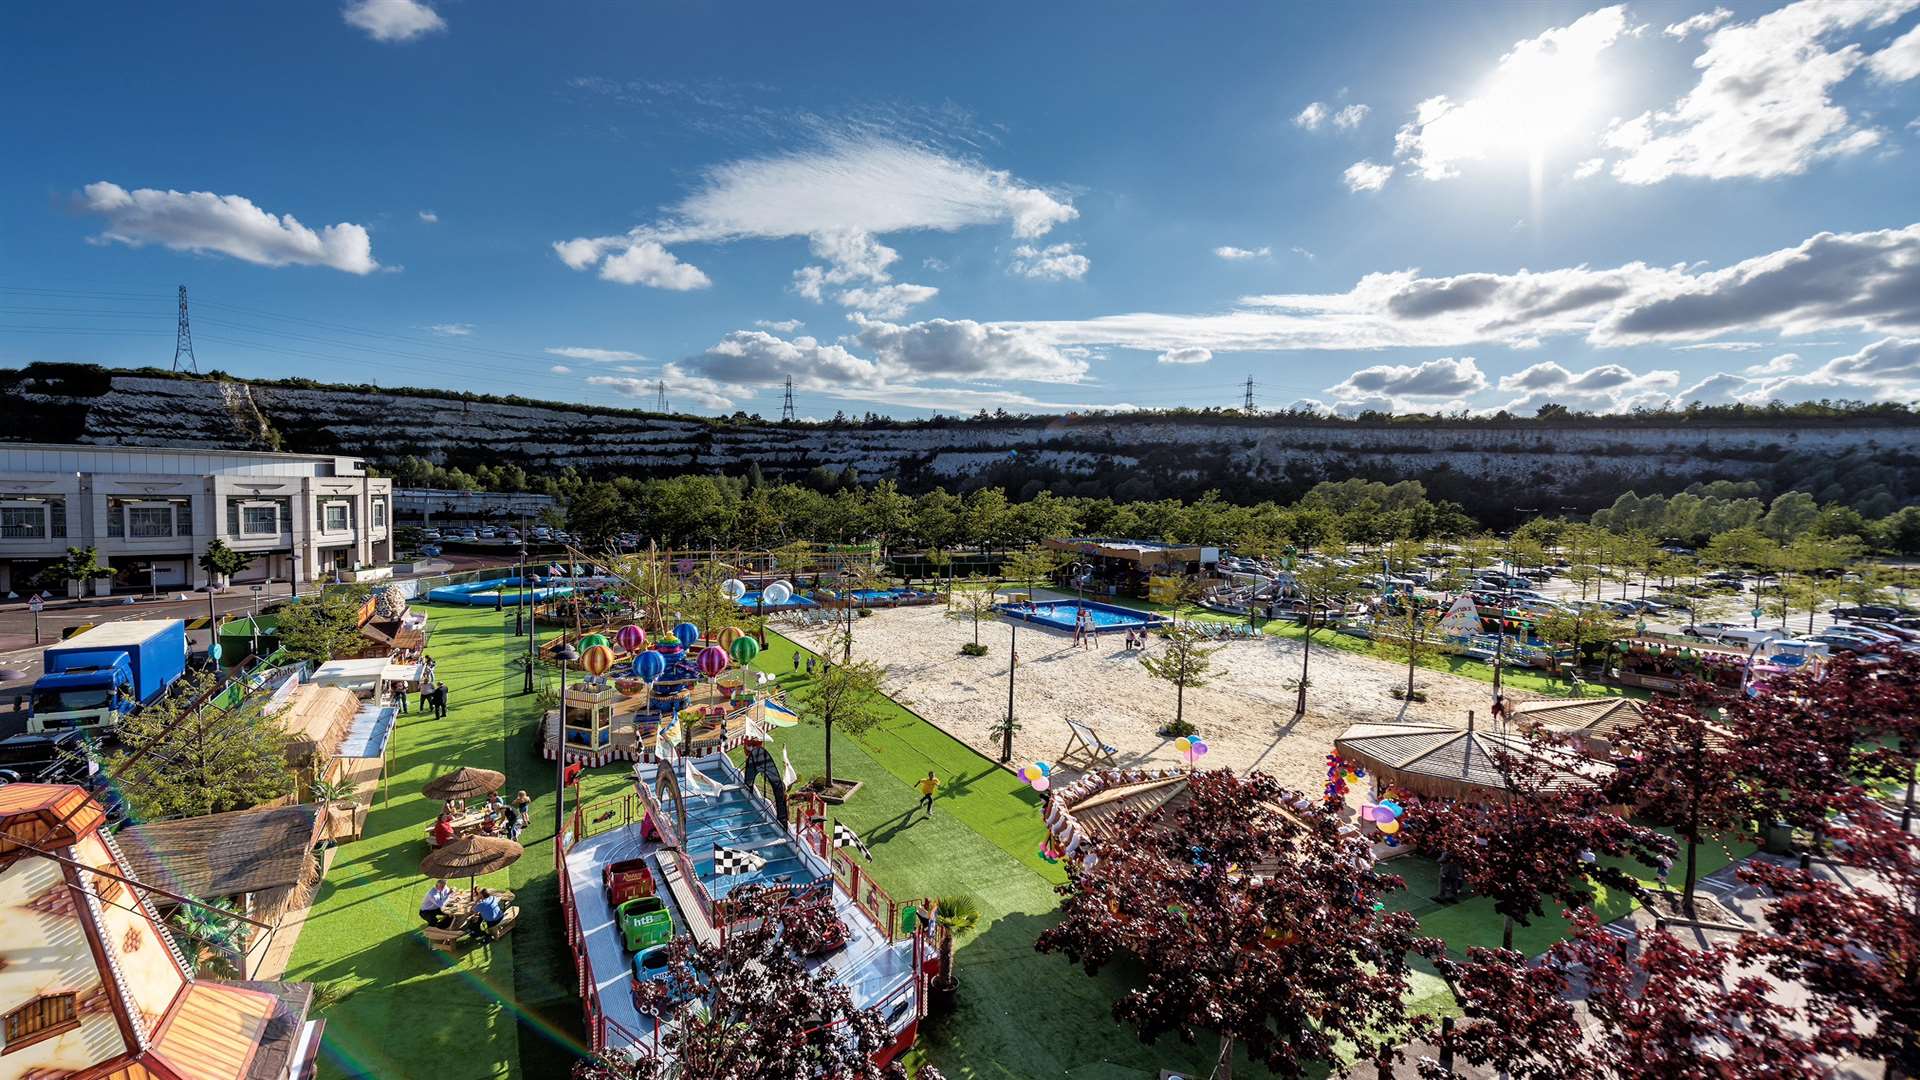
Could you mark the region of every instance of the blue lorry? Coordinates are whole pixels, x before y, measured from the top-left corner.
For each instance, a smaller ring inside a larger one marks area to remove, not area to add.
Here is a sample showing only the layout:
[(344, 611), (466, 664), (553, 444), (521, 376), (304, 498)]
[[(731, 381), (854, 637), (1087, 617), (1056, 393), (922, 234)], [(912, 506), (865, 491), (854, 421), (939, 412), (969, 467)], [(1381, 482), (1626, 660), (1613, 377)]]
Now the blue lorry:
[(188, 651), (183, 620), (128, 620), (96, 626), (46, 650), (44, 674), (35, 682), (27, 731), (34, 733), (75, 729), (102, 734), (111, 732), (126, 715), (159, 699), (173, 687), (186, 671)]

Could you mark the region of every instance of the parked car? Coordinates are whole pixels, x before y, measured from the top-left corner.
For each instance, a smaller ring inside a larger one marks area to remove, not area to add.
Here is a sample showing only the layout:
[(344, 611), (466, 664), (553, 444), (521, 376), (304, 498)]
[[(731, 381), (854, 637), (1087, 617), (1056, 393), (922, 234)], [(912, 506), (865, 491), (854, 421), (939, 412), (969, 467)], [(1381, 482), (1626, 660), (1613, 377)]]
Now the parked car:
[(1920, 642), (1920, 630), (1899, 626), (1890, 622), (1857, 620), (1844, 624), (1849, 627), (1859, 626), (1909, 642)]
[(1707, 641), (1715, 641), (1733, 645), (1753, 645), (1785, 636), (1781, 631), (1772, 628), (1743, 626), (1722, 622), (1705, 622), (1684, 628), (1681, 633)]
[(1868, 619), (1889, 620), (1898, 618), (1906, 614), (1898, 608), (1888, 605), (1857, 605), (1831, 608), (1828, 614), (1837, 619)]
[(1877, 644), (1864, 638), (1830, 630), (1804, 639), (1827, 644), (1833, 651), (1856, 654), (1873, 651), (1879, 648)]

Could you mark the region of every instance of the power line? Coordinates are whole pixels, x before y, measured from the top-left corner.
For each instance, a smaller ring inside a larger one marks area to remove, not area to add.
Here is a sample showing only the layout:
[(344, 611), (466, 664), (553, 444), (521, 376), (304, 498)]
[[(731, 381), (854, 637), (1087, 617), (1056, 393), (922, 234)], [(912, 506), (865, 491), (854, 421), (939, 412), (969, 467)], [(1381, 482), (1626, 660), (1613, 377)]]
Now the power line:
[(669, 405), (665, 380), (662, 378), (657, 381), (656, 411), (662, 414), (667, 414), (671, 412)]
[(785, 423), (795, 422), (796, 416), (793, 392), (793, 381), (790, 374), (785, 378), (785, 387), (781, 421)]
[(178, 291), (178, 317), (176, 347), (171, 369), (176, 372), (183, 370), (182, 361), (184, 355), (186, 369), (195, 375), (199, 373), (192, 342), (189, 320), (187, 285), (181, 284)]
[(1255, 384), (1252, 376), (1250, 373), (1245, 380), (1244, 399), (1243, 409), (1246, 414), (1251, 415), (1255, 412), (1254, 388)]

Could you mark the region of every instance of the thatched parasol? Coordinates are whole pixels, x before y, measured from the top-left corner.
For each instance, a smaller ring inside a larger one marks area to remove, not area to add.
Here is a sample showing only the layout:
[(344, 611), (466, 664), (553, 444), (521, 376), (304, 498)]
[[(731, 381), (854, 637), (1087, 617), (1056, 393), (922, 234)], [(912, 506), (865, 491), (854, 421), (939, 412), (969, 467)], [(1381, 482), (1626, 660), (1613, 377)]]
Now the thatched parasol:
[(1383, 786), (1394, 786), (1417, 795), (1451, 799), (1486, 799), (1502, 797), (1509, 788), (1499, 758), (1531, 758), (1548, 766), (1551, 787), (1594, 781), (1610, 767), (1581, 760), (1570, 753), (1541, 750), (1517, 735), (1469, 727), (1465, 729), (1401, 723), (1364, 723), (1352, 725), (1335, 741), (1335, 751), (1344, 759), (1370, 768)]
[(505, 777), (501, 772), (462, 766), (454, 772), (437, 777), (423, 785), (422, 794), (437, 801), (466, 800), (488, 795), (504, 787)]
[(524, 851), (521, 845), (506, 838), (468, 835), (456, 839), (430, 852), (421, 862), (421, 872), (433, 878), (465, 877), (470, 879), (504, 869), (515, 863)]

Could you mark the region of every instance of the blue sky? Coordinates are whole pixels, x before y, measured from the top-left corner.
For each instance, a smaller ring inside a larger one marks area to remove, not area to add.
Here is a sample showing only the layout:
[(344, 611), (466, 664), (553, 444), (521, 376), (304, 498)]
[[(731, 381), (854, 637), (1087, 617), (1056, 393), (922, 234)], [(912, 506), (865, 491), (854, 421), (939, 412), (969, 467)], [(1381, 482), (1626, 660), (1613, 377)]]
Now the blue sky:
[(661, 379), (675, 409), (777, 415), (789, 375), (803, 416), (1237, 404), (1249, 374), (1263, 408), (1532, 411), (1547, 400), (1599, 411), (1687, 400), (1920, 399), (1920, 0), (1787, 3), (1213, 5), (1198, 19), (1189, 5), (834, 5), (509, 4), (492, 0), (353, 0), (347, 3), (14, 5), (5, 15), (0, 124), (0, 363), (58, 360), (164, 365), (172, 359), (174, 288), (188, 284), (202, 368), (649, 405)]

